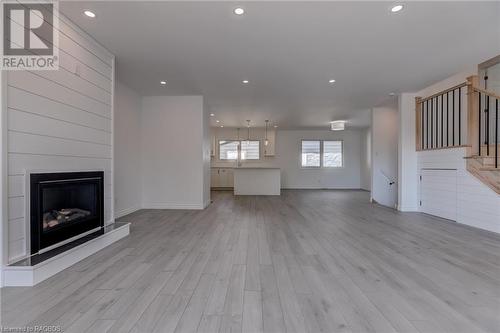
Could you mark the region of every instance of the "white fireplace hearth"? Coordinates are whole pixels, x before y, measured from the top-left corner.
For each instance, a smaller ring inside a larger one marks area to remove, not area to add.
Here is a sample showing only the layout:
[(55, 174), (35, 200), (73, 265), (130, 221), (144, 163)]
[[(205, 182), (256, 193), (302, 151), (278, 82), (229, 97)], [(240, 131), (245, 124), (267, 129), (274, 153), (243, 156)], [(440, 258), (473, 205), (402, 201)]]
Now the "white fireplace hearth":
[(124, 223), (116, 222), (104, 228), (104, 233), (88, 240), (84, 238), (80, 239), (81, 244), (77, 243), (71, 243), (40, 255), (35, 255), (4, 267), (4, 286), (33, 286), (67, 268), (101, 250), (115, 242), (129, 235), (130, 231), (130, 223)]

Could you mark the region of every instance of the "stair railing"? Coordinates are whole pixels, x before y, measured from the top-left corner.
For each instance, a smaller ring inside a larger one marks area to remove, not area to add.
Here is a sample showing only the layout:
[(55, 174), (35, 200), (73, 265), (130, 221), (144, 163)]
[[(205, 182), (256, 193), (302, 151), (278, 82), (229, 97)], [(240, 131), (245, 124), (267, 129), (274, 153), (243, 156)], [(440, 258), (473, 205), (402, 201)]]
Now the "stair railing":
[(469, 156), (477, 156), (485, 158), (494, 158), (493, 164), (495, 169), (499, 167), (499, 121), (499, 104), (500, 96), (492, 92), (486, 90), (479, 87), (479, 80), (477, 76), (472, 76), (467, 78), (468, 103), (468, 130)]
[(465, 82), (427, 97), (416, 97), (416, 151), (463, 147), (464, 145), (464, 130), (463, 122), (465, 121), (464, 102), (466, 91), (467, 82)]

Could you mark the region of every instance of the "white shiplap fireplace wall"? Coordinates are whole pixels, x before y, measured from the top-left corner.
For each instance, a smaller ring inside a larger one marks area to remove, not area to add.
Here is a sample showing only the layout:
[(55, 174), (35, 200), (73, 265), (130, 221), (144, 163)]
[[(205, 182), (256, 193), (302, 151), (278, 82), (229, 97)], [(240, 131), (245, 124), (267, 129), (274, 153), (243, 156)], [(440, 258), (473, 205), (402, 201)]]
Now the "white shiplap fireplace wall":
[(114, 56), (101, 46), (88, 35), (61, 15), (60, 20), (59, 48), (60, 68), (56, 71), (10, 71), (2, 83), (7, 87), (3, 90), (6, 98), (2, 105), (7, 109), (6, 123), (2, 126), (6, 134), (6, 151), (8, 183), (7, 192), (8, 223), (3, 225), (4, 240), (7, 244), (3, 247), (7, 254), (3, 258), (11, 262), (27, 255), (29, 236), (29, 223), (25, 207), (25, 176), (30, 170), (43, 171), (64, 171), (105, 170), (105, 223), (113, 222), (113, 122)]

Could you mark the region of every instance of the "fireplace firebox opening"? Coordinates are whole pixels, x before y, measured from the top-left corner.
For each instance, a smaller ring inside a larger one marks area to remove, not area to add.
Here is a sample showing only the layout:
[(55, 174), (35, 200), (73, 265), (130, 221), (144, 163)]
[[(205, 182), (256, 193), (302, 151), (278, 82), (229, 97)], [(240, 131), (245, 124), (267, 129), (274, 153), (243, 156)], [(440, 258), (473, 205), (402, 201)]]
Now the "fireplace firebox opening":
[(85, 235), (89, 232), (103, 233), (104, 223), (104, 203), (103, 194), (104, 188), (104, 171), (99, 171), (86, 172), (46, 173), (30, 173), (30, 218), (31, 254), (39, 253), (45, 249), (52, 248), (69, 239), (74, 239), (81, 235)]

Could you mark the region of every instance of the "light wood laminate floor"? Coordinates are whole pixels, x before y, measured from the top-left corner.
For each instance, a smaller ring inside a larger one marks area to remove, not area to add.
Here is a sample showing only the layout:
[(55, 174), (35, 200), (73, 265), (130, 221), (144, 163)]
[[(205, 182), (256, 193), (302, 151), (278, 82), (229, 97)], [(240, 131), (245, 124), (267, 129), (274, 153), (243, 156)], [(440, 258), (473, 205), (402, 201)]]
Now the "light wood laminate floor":
[(394, 332), (500, 332), (500, 236), (421, 214), (405, 214), (368, 203), (368, 193), (361, 191), (313, 191), (283, 191), (281, 197), (234, 197), (230, 192), (213, 192), (213, 205), (202, 211), (164, 210), (142, 210), (120, 219), (132, 223), (130, 236), (32, 288), (3, 288), (2, 293), (2, 326), (61, 325), (65, 332)]

